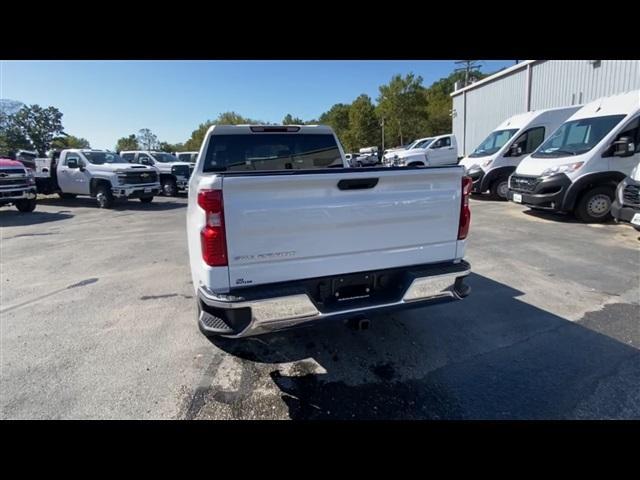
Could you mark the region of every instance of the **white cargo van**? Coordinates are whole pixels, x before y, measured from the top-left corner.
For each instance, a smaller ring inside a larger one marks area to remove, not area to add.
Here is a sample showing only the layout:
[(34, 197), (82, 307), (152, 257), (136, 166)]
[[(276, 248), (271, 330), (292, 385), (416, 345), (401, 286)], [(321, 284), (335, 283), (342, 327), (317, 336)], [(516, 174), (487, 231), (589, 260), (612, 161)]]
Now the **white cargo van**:
[(568, 118), (582, 106), (572, 106), (559, 108), (532, 111), (516, 115), (511, 117), (501, 124), (468, 156), (460, 161), (473, 181), (473, 192), (480, 193), (489, 192), (494, 199), (506, 200), (508, 189), (508, 177), (513, 173), (520, 162), (526, 155), (531, 153)]
[(640, 159), (640, 89), (628, 93), (602, 98), (585, 105), (573, 115), (547, 140), (534, 152), (520, 163), (509, 181), (509, 199), (533, 208), (562, 212), (574, 212), (578, 218), (586, 222), (601, 222), (611, 218), (611, 208), (617, 184), (628, 176)]

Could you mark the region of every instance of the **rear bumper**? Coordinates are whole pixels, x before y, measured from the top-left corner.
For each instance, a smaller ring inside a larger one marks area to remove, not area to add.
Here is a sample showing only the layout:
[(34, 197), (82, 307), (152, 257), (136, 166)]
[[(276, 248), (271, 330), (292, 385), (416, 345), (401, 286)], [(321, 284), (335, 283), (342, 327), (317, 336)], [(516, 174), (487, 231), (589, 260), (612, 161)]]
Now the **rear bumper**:
[[(327, 306), (318, 301), (317, 297), (304, 285), (297, 286), (291, 283), (274, 286), (255, 287), (249, 290), (250, 294), (242, 297), (243, 288), (235, 295), (218, 295), (202, 287), (198, 291), (198, 301), (200, 306), (199, 327), (203, 332), (222, 335), (233, 338), (262, 334), (322, 320), (351, 318), (372, 313), (380, 313), (395, 310), (419, 307), (431, 304), (462, 299), (470, 293), (470, 287), (464, 284), (464, 279), (470, 272), (470, 266), (467, 262), (417, 266), (404, 269), (400, 275), (393, 271), (399, 281), (398, 285), (389, 286), (382, 297), (350, 300), (340, 305)], [(381, 272), (371, 272), (375, 275)]]
[[(640, 214), (640, 209), (635, 208), (621, 205), (617, 199), (612, 203), (611, 210), (611, 214), (617, 221), (621, 221), (625, 222), (630, 223), (633, 218), (635, 214)], [(636, 230), (640, 230), (640, 225), (633, 225)]]
[(35, 186), (31, 187), (25, 188), (24, 187), (13, 189), (4, 189), (0, 190), (0, 204), (5, 204), (12, 203), (16, 201), (23, 200), (35, 199), (37, 195), (36, 187)]

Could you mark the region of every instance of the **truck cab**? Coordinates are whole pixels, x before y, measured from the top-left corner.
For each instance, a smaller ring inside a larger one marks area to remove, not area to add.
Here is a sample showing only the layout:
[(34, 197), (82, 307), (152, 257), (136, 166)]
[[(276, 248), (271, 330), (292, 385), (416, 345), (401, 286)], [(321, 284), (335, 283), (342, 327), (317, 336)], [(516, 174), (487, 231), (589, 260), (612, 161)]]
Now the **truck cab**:
[(22, 162), (6, 158), (0, 158), (0, 206), (13, 205), (21, 212), (31, 212), (35, 209), (37, 196), (34, 172), (25, 166)]
[(175, 152), (174, 155), (180, 162), (184, 162), (192, 164), (195, 164), (199, 152), (197, 151), (185, 151), (183, 152)]
[(455, 165), (458, 161), (458, 153), (456, 137), (452, 134), (447, 134), (419, 140), (417, 144), (406, 150), (397, 152), (388, 157), (387, 166), (405, 166), (420, 167), (444, 165)]
[(194, 164), (189, 162), (179, 161), (177, 157), (169, 153), (157, 151), (123, 151), (119, 153), (125, 161), (132, 163), (155, 167), (159, 173), (161, 189), (162, 193), (166, 196), (175, 196), (180, 191), (184, 191), (188, 190), (189, 180)]
[(611, 209), (617, 185), (628, 176), (640, 160), (640, 90), (602, 98), (586, 104), (575, 113), (530, 155), (523, 160), (509, 179), (509, 199), (532, 208), (565, 213), (573, 212), (583, 222), (602, 222), (611, 218)]
[(38, 159), (36, 181), (39, 192), (45, 194), (57, 193), (63, 198), (73, 198), (79, 195), (88, 196), (95, 198), (100, 208), (111, 208), (116, 198), (128, 199), (137, 198), (144, 203), (150, 203), (160, 190), (160, 185), (158, 181), (158, 174), (155, 168), (141, 165), (131, 165), (114, 152), (94, 149), (66, 149), (59, 152), (51, 152), (49, 159)]
[(511, 117), (494, 129), (482, 143), (469, 155), (460, 161), (473, 181), (473, 192), (479, 194), (489, 192), (492, 198), (498, 200), (507, 200), (508, 186), (508, 178), (525, 156), (531, 153), (568, 118), (580, 108), (580, 106), (572, 106), (559, 108), (531, 111)]

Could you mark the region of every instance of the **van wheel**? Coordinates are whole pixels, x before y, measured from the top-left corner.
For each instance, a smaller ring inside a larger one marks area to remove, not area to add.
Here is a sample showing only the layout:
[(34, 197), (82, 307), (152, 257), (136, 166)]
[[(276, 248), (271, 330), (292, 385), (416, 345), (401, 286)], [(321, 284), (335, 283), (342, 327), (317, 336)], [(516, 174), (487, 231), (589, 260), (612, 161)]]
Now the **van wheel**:
[(19, 211), (25, 213), (29, 213), (34, 211), (36, 207), (36, 199), (23, 199), (25, 200), (21, 200), (17, 201), (15, 205), (18, 210)]
[(72, 199), (76, 198), (77, 195), (76, 194), (68, 193), (64, 193), (60, 192), (58, 194), (61, 199)]
[(614, 190), (609, 187), (596, 187), (584, 193), (580, 198), (574, 212), (577, 217), (584, 222), (589, 223), (597, 223), (606, 221), (612, 218), (611, 213), (611, 206), (614, 195)]
[(491, 197), (496, 200), (507, 200), (508, 188), (508, 178), (500, 178), (493, 182), (490, 187)]
[(165, 178), (162, 182), (162, 191), (165, 196), (175, 196), (177, 193), (177, 188), (176, 181), (172, 178)]
[(113, 206), (114, 202), (114, 198), (110, 188), (104, 184), (100, 184), (97, 188), (96, 193), (96, 199), (99, 208), (109, 209)]
[(140, 200), (143, 203), (150, 203), (152, 202), (154, 197), (152, 196), (148, 197), (141, 197)]

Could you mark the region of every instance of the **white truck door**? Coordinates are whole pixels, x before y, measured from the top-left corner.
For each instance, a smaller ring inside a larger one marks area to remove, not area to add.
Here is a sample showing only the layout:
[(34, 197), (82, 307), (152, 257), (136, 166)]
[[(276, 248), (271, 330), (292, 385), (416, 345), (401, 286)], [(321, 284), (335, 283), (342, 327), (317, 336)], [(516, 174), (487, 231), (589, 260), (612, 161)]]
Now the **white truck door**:
[(443, 137), (433, 142), (427, 151), (427, 158), (430, 165), (444, 165), (457, 163), (457, 153), (451, 143), (451, 137), (447, 136), (448, 137)]
[(86, 170), (81, 171), (80, 166), (84, 167), (87, 165), (78, 153), (70, 152), (60, 159), (58, 167), (58, 184), (63, 193), (69, 193), (87, 195), (90, 193), (90, 175)]

